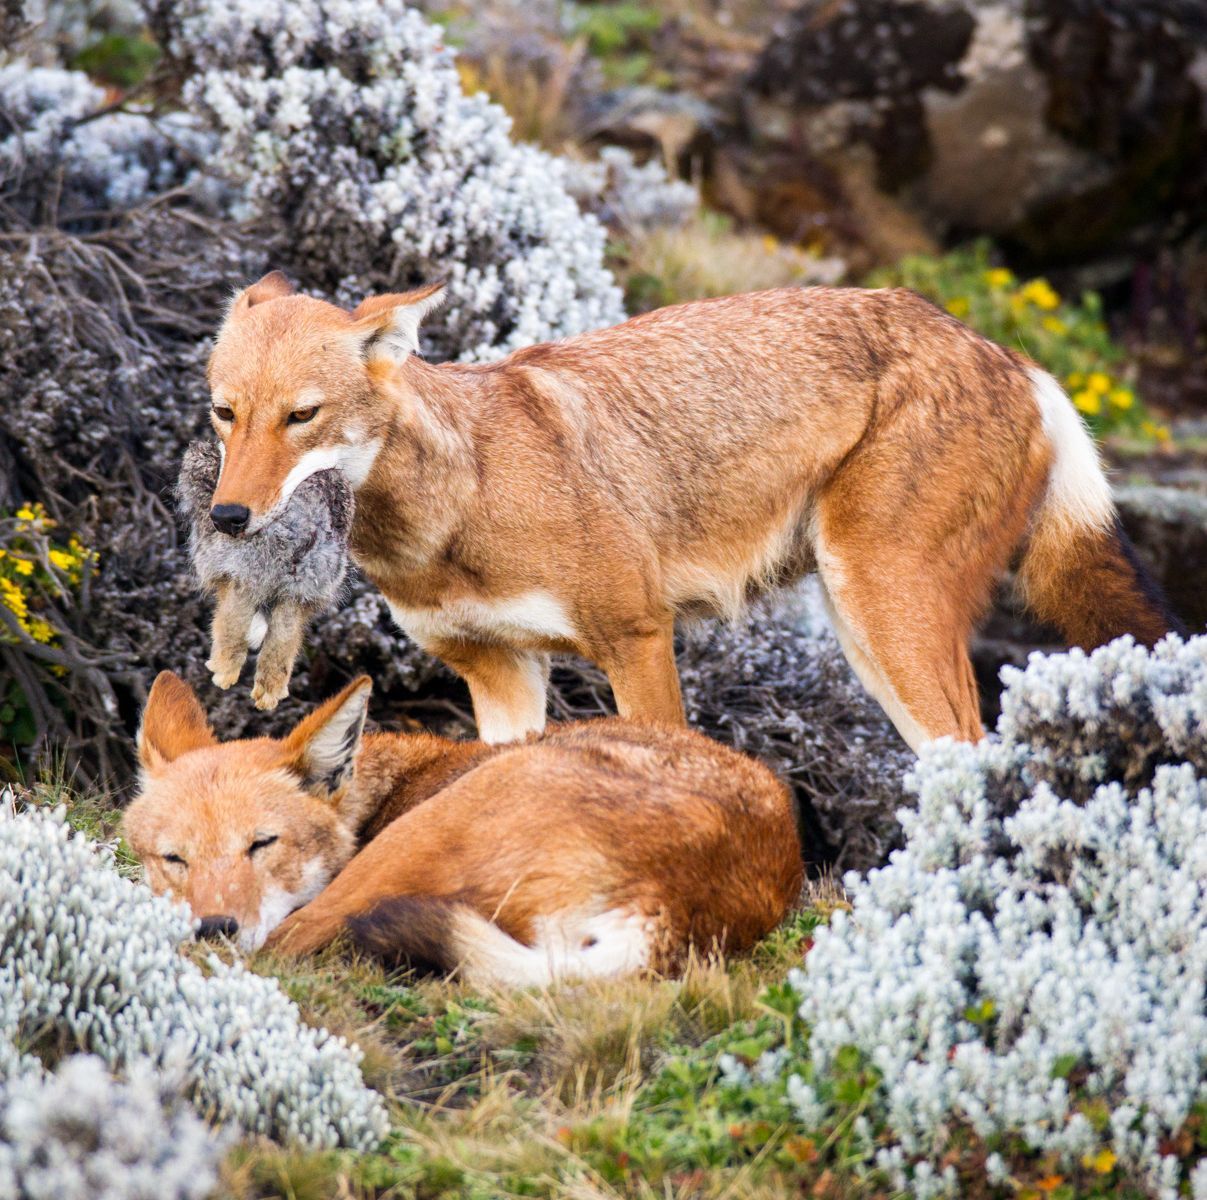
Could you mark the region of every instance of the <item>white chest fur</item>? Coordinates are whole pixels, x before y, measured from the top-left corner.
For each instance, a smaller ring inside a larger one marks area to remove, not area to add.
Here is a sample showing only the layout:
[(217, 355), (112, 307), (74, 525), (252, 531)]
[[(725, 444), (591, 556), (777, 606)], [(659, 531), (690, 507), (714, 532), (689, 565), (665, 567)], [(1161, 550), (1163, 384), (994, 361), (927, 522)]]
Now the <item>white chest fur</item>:
[(389, 603), (393, 619), (410, 638), (425, 648), (443, 640), (473, 641), (510, 645), (520, 648), (543, 649), (547, 642), (574, 642), (578, 636), (561, 602), (549, 592), (536, 590), (500, 600), (462, 599), (433, 608), (411, 608)]

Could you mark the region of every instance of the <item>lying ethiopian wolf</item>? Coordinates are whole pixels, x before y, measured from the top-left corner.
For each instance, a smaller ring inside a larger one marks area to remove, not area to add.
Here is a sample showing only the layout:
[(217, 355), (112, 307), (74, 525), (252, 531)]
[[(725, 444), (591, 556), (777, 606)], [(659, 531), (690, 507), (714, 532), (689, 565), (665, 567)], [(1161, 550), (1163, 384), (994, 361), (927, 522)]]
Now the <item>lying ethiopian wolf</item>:
[(672, 636), (676, 614), (734, 614), (760, 591), (817, 570), (841, 645), (855, 671), (913, 748), (940, 735), (979, 738), (978, 696), (966, 644), (999, 576), (1012, 563), (1029, 607), (1085, 648), (1127, 632), (1151, 644), (1173, 623), (1129, 552), (1091, 439), (1059, 384), (1021, 356), (995, 345), (908, 290), (786, 289), (673, 306), (600, 331), (518, 351), (491, 365), (428, 364), (417, 355), (419, 321), (440, 301), (439, 287), (367, 299), (352, 313), (296, 293), (274, 272), (237, 296), (218, 335), (209, 367), (213, 424), (226, 449), (211, 513), (216, 527), (235, 536), (262, 528), (310, 473), (339, 466), (357, 494), (350, 546), (353, 559), (383, 594), (403, 631), (467, 679), (481, 738), (501, 743), (544, 728), (548, 654), (577, 652), (606, 670), (621, 716), (683, 723)]
[(460, 970), (472, 982), (539, 986), (561, 976), (604, 976), (638, 969), (675, 970), (692, 950), (743, 952), (779, 923), (800, 892), (802, 861), (787, 791), (765, 767), (692, 731), (608, 719), (556, 727), (540, 739), (509, 746), (450, 741), (426, 734), (361, 734), (371, 685), (363, 676), (305, 718), (287, 737), (217, 742), (193, 691), (167, 671), (152, 686), (139, 735), (142, 788), (124, 816), (124, 830), (153, 890), (186, 900), (205, 931), (225, 932), (249, 950), (265, 943), (295, 954), (315, 950), (347, 930), (361, 947), (380, 956)]

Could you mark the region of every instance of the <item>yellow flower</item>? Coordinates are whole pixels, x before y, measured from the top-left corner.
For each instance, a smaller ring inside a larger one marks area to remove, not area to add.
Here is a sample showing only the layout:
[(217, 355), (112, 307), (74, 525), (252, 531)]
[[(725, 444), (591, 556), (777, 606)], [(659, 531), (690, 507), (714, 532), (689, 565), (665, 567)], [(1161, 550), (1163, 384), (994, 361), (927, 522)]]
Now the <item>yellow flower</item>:
[(1057, 317), (1049, 316), (1042, 319), (1042, 325), (1045, 330), (1056, 335), (1062, 335), (1068, 332), (1068, 326), (1064, 321)]
[(1111, 380), (1109, 376), (1103, 372), (1098, 371), (1089, 373), (1086, 382), (1086, 388), (1101, 395), (1106, 395), (1111, 389)]
[(24, 576), (32, 575), (34, 568), (34, 563), (30, 560), (13, 556), (13, 563), (14, 569), (20, 574)]
[(1089, 390), (1081, 390), (1073, 395), (1072, 399), (1076, 408), (1083, 413), (1091, 415), (1098, 414), (1101, 410), (1101, 397), (1096, 393)]
[(1021, 290), (1020, 295), (1025, 301), (1035, 304), (1039, 309), (1050, 310), (1057, 308), (1060, 303), (1060, 297), (1045, 279), (1040, 278), (1028, 282)]
[(984, 271), (984, 281), (992, 288), (999, 289), (1008, 287), (1013, 284), (1015, 277), (1010, 270), (1003, 268), (995, 268)]
[(56, 631), (48, 622), (40, 618), (31, 618), (26, 627), (31, 636), (37, 641), (43, 643), (49, 643), (54, 639)]
[(15, 514), (18, 519), (26, 521), (32, 521), (36, 519), (37, 513), (27, 504), (19, 508)]
[(1111, 404), (1115, 407), (1121, 409), (1130, 409), (1134, 403), (1134, 396), (1133, 392), (1125, 388), (1118, 388), (1111, 391), (1108, 398)]
[(24, 620), (28, 612), (26, 599), (24, 594), (17, 585), (8, 579), (0, 577), (0, 599), (5, 605), (20, 621)]
[(958, 318), (963, 318), (968, 315), (970, 307), (968, 299), (964, 297), (955, 297), (946, 303), (946, 309), (952, 315)]
[(1108, 1174), (1113, 1170), (1117, 1162), (1117, 1155), (1110, 1148), (1103, 1148), (1094, 1154), (1082, 1156), (1082, 1165), (1100, 1174)]
[(762, 238), (762, 245), (765, 251), (769, 253), (775, 253), (779, 248), (779, 242), (772, 234), (765, 234)]
[(51, 563), (60, 570), (67, 572), (78, 565), (78, 560), (76, 556), (67, 551), (55, 548), (51, 548), (48, 553)]
[(99, 552), (87, 549), (74, 534), (69, 540), (69, 549), (77, 558), (80, 565), (87, 563), (96, 564), (99, 560)]
[(1069, 389), (1074, 390), (1079, 390), (1084, 384), (1085, 378), (1083, 372), (1073, 372), (1066, 377), (1066, 383)]

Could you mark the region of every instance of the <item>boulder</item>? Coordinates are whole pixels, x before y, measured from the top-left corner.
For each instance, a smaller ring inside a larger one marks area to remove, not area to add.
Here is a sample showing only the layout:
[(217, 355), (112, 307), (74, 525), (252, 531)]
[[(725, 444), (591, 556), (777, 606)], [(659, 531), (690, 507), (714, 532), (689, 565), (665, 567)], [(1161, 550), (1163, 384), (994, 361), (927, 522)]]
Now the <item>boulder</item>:
[(839, 178), (870, 171), (882, 193), (900, 200), (937, 239), (983, 232), (1013, 243), (1038, 259), (1076, 261), (1117, 246), (1120, 237), (1145, 225), (1172, 227), (1207, 202), (1207, 8), (1187, 0), (1143, 3), (1115, 0), (806, 0), (769, 41), (742, 86), (742, 117), (734, 135), (770, 155), (789, 153), (818, 162)]
[(1207, 630), (1207, 494), (1171, 487), (1142, 484), (1116, 488), (1116, 498), (1123, 524), (1146, 564), (1163, 587), (1173, 609), (1193, 634)]

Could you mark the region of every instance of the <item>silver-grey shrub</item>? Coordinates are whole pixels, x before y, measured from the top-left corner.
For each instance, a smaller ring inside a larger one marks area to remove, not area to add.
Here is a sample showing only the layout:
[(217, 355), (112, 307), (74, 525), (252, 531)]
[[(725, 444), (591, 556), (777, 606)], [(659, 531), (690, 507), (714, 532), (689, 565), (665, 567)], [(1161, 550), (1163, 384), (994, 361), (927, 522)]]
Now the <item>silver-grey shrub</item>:
[(793, 787), (800, 809), (802, 841), (806, 859), (858, 870), (882, 863), (902, 837), (897, 811), (907, 800), (901, 779), (915, 759), (881, 709), (854, 676), (825, 617), (815, 580), (759, 605), (734, 623), (708, 622), (684, 630), (677, 658), (688, 721), (711, 735), (763, 760)]
[(185, 78), (183, 100), (219, 137), (216, 160), (240, 189), (240, 211), (274, 229), (284, 265), (309, 285), (347, 303), (369, 293), (447, 279), (449, 300), (426, 334), (426, 347), (441, 357), (487, 360), (524, 345), (618, 322), (624, 315), (619, 289), (603, 265), (604, 229), (594, 217), (583, 214), (566, 190), (568, 163), (531, 146), (511, 142), (509, 117), (482, 94), (466, 96), (440, 28), (398, 0), (147, 0), (152, 27)]
[(364, 1085), (359, 1069), (360, 1051), (339, 1038), (305, 1025), (276, 982), (211, 958), (205, 969), (181, 953), (182, 944), (192, 939), (192, 923), (185, 908), (153, 895), (144, 885), (120, 877), (105, 860), (105, 851), (69, 829), (59, 814), (38, 810), (0, 817), (0, 1038), (11, 1070), (14, 1047), (25, 1066), (70, 1052), (91, 1052), (118, 1073), (147, 1063), (180, 1079), (186, 1094), (201, 1114), (248, 1131), (316, 1147), (372, 1148), (384, 1134), (387, 1120), (380, 1097)]
[[(818, 933), (804, 969), (793, 974), (817, 1079), (825, 1080), (842, 1048), (853, 1046), (881, 1078), (865, 1147), (868, 1159), (917, 1196), (958, 1194), (954, 1171), (937, 1168), (955, 1130), (970, 1129), (988, 1144), (990, 1176), (1003, 1179), (1008, 1164), (999, 1152), (1016, 1138), (1075, 1167), (1085, 1156), (1111, 1150), (1126, 1173), (1154, 1195), (1173, 1197), (1192, 1171), (1166, 1149), (1195, 1106), (1207, 1104), (1207, 636), (1183, 641), (1171, 635), (1151, 652), (1124, 638), (1093, 652), (1033, 657), (1024, 671), (1009, 670), (997, 736), (976, 745), (940, 743), (925, 751), (908, 782), (918, 810), (901, 812), (907, 842), (885, 867), (845, 881), (854, 906)], [(803, 1121), (823, 1119), (822, 1089), (807, 1086), (783, 1058), (763, 1064), (780, 1075)], [(1109, 1123), (1098, 1126), (1083, 1109), (1099, 1101), (1108, 1105)], [(890, 1129), (896, 1144), (884, 1149), (870, 1134), (878, 1121)], [(1193, 1172), (1197, 1195), (1207, 1195), (1207, 1168)]]
[(213, 1132), (181, 1099), (169, 1078), (155, 1074), (144, 1063), (134, 1068), (127, 1079), (115, 1079), (98, 1057), (80, 1054), (67, 1058), (53, 1075), (23, 1074), (0, 1083), (0, 1196), (10, 1200), (206, 1200), (218, 1184), (218, 1166), (229, 1138)]

